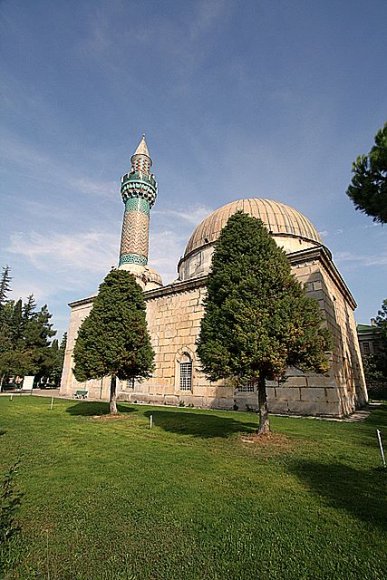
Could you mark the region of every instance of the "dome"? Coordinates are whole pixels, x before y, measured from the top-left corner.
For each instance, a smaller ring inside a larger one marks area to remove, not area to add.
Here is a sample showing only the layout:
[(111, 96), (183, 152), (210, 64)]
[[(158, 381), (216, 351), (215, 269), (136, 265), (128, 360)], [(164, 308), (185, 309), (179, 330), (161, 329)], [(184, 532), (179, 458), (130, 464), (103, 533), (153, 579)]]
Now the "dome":
[(218, 238), (221, 231), (231, 216), (238, 211), (242, 211), (253, 217), (260, 219), (267, 228), (276, 242), (288, 254), (323, 244), (318, 232), (309, 219), (293, 208), (285, 204), (267, 199), (251, 198), (237, 200), (227, 204), (216, 210), (207, 217), (196, 227), (189, 240), (185, 250), (184, 256), (180, 261), (178, 266), (179, 280), (185, 280), (208, 274), (211, 266), (211, 260), (215, 242)]
[(198, 248), (217, 240), (221, 231), (226, 224), (231, 215), (240, 210), (256, 218), (260, 218), (273, 236), (279, 235), (291, 236), (308, 240), (321, 244), (322, 242), (318, 232), (309, 219), (293, 208), (282, 203), (266, 199), (251, 198), (237, 200), (223, 206), (212, 213), (199, 224), (194, 231), (187, 245), (184, 256), (186, 256)]

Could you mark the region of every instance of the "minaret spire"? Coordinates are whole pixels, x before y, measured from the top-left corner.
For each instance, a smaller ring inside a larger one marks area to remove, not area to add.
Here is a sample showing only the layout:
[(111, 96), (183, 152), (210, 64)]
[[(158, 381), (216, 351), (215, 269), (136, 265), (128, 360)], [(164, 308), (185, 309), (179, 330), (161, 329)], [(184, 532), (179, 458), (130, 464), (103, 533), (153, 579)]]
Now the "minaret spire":
[(142, 135), (142, 138), (133, 156), (132, 155), (132, 160), (135, 155), (145, 155), (150, 159), (151, 159), (150, 156), (146, 141), (145, 134), (144, 132)]
[(121, 178), (121, 193), (125, 208), (122, 230), (119, 267), (130, 271), (137, 276), (141, 276), (148, 262), (149, 230), (150, 209), (154, 205), (157, 195), (157, 185), (154, 175), (150, 173), (152, 162), (145, 138), (144, 133), (135, 152), (131, 158), (131, 170)]

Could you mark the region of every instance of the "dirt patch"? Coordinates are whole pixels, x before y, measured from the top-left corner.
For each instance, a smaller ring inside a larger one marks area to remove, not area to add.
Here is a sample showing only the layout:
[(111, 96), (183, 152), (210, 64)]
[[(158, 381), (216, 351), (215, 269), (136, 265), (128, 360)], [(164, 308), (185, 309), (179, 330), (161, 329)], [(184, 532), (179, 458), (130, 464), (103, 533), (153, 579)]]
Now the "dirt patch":
[(291, 439), (282, 434), (272, 433), (264, 434), (260, 435), (256, 433), (250, 435), (241, 437), (242, 443), (247, 443), (253, 445), (264, 447), (270, 447), (278, 449), (284, 448), (288, 448), (294, 446), (294, 440)]
[(112, 414), (96, 415), (92, 416), (92, 419), (97, 420), (105, 421), (109, 421), (114, 420), (112, 421), (122, 420), (130, 418), (127, 414), (123, 414), (117, 413), (119, 414)]

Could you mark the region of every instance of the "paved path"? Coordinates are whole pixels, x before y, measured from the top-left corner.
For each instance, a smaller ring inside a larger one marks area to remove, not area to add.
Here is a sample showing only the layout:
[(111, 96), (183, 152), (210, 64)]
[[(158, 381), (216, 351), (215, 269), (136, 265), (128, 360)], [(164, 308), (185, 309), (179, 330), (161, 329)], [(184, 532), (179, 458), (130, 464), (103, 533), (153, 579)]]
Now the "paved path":
[[(357, 411), (348, 417), (338, 418), (326, 416), (322, 417), (311, 416), (307, 417), (300, 415), (277, 415), (280, 416), (289, 416), (295, 418), (304, 418), (316, 420), (324, 420), (342, 422), (360, 422), (365, 420), (369, 416), (372, 409), (382, 405), (382, 403), (376, 402), (370, 402), (365, 408)], [(51, 397), (70, 400), (76, 400), (69, 396), (61, 396), (59, 393), (59, 389), (33, 389), (33, 391), (11, 391), (1, 392), (0, 396), (9, 396), (12, 394), (16, 396), (27, 396), (33, 394), (34, 396)], [(86, 399), (90, 401), (95, 401), (108, 402), (100, 399)]]
[(18, 396), (27, 396), (31, 395), (43, 396), (48, 397), (61, 398), (59, 394), (59, 389), (38, 389), (28, 390), (17, 389), (13, 390), (8, 390), (0, 393), (0, 396), (11, 396), (9, 395)]

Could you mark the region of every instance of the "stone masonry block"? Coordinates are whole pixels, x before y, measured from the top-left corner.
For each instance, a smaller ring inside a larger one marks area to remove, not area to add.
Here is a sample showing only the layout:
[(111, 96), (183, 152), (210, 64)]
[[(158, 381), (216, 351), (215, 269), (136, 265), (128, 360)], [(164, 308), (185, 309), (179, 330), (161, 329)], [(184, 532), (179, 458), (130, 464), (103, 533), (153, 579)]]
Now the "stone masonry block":
[(180, 328), (182, 329), (178, 329), (178, 336), (183, 337), (189, 336), (191, 333), (190, 328)]
[(336, 385), (335, 381), (333, 377), (328, 377), (324, 375), (319, 375), (313, 376), (315, 375), (311, 376), (307, 376), (307, 383), (308, 387), (313, 387), (311, 388), (319, 387), (323, 388), (324, 387), (330, 387), (334, 388)]
[[(266, 387), (266, 389), (267, 397), (269, 401), (273, 399), (274, 400), (276, 395), (275, 388), (273, 387)], [(257, 397), (257, 394), (255, 393), (254, 392), (254, 396)]]
[(338, 403), (340, 399), (339, 396), (338, 390), (335, 388), (326, 388), (326, 398), (329, 403)]
[(273, 413), (279, 413), (301, 415), (312, 415), (316, 416), (323, 415), (337, 415), (339, 412), (338, 404), (332, 403), (320, 402), (294, 401), (283, 403), (285, 402), (271, 401), (269, 407), (269, 411)]
[(313, 402), (317, 402), (326, 401), (327, 397), (326, 398), (326, 393), (324, 388), (315, 387), (313, 388), (305, 388), (301, 390), (301, 399), (302, 401)]
[(278, 381), (276, 380), (270, 381), (272, 380), (266, 380), (266, 385), (267, 389), (269, 387), (278, 387)]
[(279, 401), (296, 401), (301, 399), (300, 394), (300, 389), (290, 388), (284, 387), (280, 387), (275, 389), (276, 399)]
[(290, 388), (299, 387), (306, 387), (307, 383), (307, 380), (305, 376), (289, 376), (284, 383), (284, 387)]

